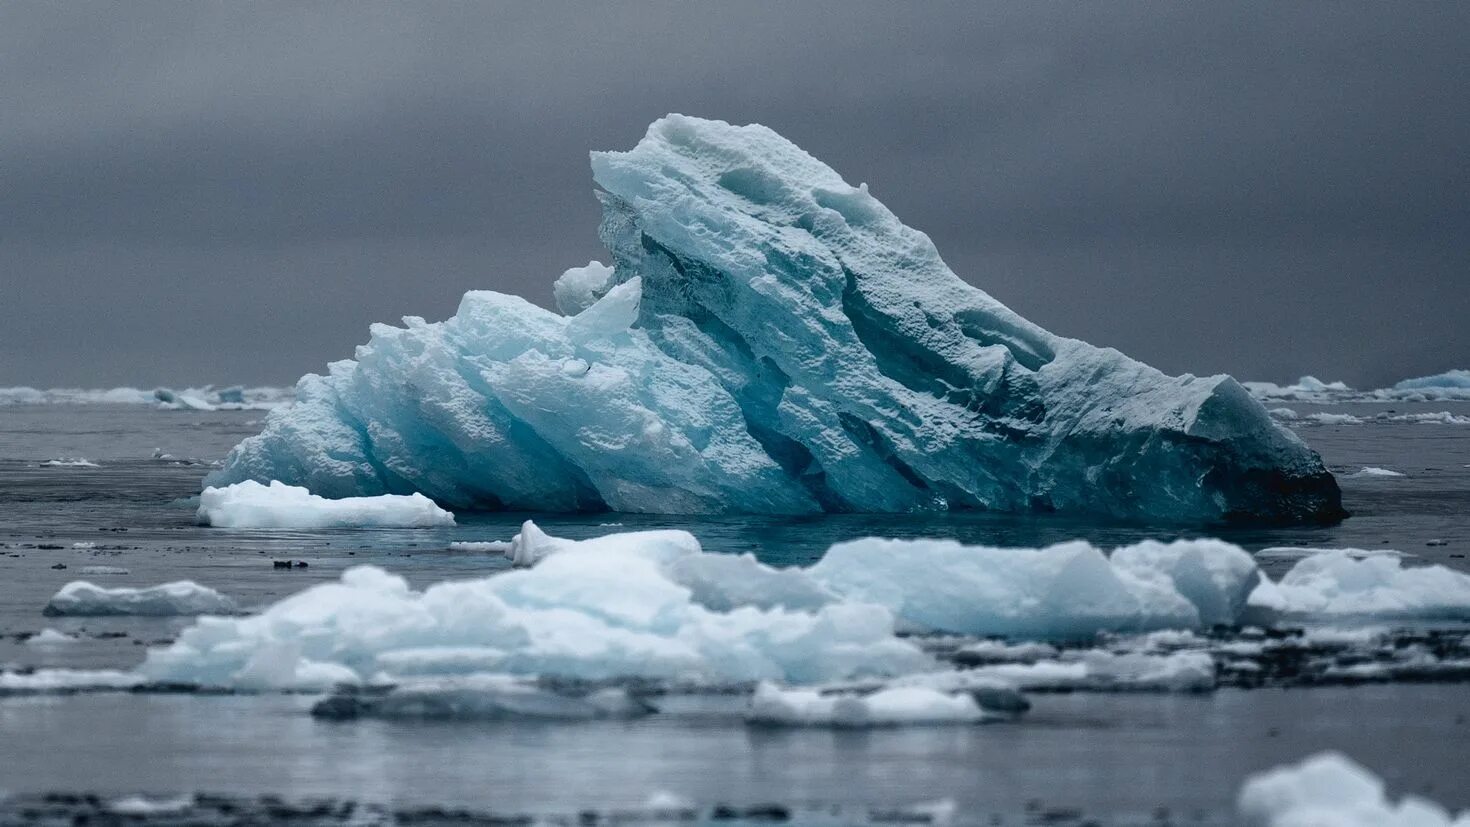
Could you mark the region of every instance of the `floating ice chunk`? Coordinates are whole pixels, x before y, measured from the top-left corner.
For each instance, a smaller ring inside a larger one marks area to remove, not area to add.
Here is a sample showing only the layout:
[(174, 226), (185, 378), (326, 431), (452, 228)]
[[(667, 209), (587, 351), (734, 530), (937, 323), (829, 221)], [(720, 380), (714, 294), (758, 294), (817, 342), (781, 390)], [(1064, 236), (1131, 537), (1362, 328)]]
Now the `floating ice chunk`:
[(107, 802), (105, 808), (109, 813), (130, 818), (142, 819), (180, 815), (194, 806), (195, 800), (191, 794), (165, 798), (151, 798), (138, 795), (130, 795)]
[(1403, 473), (1379, 467), (1365, 467), (1360, 470), (1351, 474), (1347, 475), (1347, 478), (1390, 478), (1405, 477)]
[(884, 604), (905, 620), (936, 630), (975, 635), (1032, 638), (1090, 637), (1105, 631), (1142, 631), (1232, 622), (1260, 576), (1250, 556), (1235, 546), (1212, 540), (1146, 543), (1116, 551), (1111, 560), (1086, 542), (1076, 541), (1040, 549), (971, 547), (947, 540), (886, 540), (871, 538), (837, 544), (807, 572), (819, 584), (846, 599)]
[(752, 697), (747, 719), (751, 724), (797, 726), (863, 727), (932, 724), (973, 724), (987, 717), (972, 696), (966, 693), (949, 694), (923, 687), (902, 687), (886, 689), (865, 695), (850, 693), (824, 693), (808, 689), (782, 689), (769, 682), (761, 682)]
[(486, 674), (406, 682), (381, 692), (344, 690), (317, 703), (312, 710), (313, 716), (334, 719), (362, 718), (488, 720), (509, 719), (583, 720), (609, 718), (626, 719), (650, 714), (655, 709), (623, 688), (609, 688), (579, 693), (561, 692), (524, 679), (506, 675)]
[(440, 508), (422, 494), (373, 496), (331, 500), (310, 493), (307, 489), (272, 481), (269, 486), (248, 480), (222, 488), (207, 487), (202, 494), (198, 513), (201, 520), (212, 526), (226, 528), (280, 528), (313, 529), (340, 527), (392, 527), (409, 528), (455, 525), (452, 513)]
[(1276, 558), (1299, 559), (1329, 552), (1340, 552), (1356, 559), (1360, 559), (1373, 556), (1412, 557), (1416, 555), (1393, 549), (1362, 549), (1354, 548), (1332, 549), (1301, 547), (1282, 546), (1265, 548), (1255, 553), (1257, 558)]
[(582, 267), (576, 267), (566, 270), (553, 284), (554, 299), (558, 310), (564, 315), (573, 316), (590, 307), (605, 295), (614, 283), (614, 268), (604, 265), (600, 262), (594, 260)]
[(153, 679), (186, 681), (218, 686), (300, 686), (307, 668), (334, 681), (490, 672), (597, 680), (633, 677), (718, 684), (768, 679), (797, 683), (900, 674), (933, 667), (933, 661), (912, 644), (894, 636), (892, 615), (880, 606), (837, 603), (807, 611), (741, 606), (725, 613), (702, 605), (670, 571), (682, 557), (702, 553), (693, 537), (682, 531), (634, 532), (576, 542), (539, 535), (530, 548), (553, 548), (531, 567), (479, 579), (443, 582), (416, 593), (400, 578), (370, 566), (348, 569), (339, 582), (317, 585), (246, 618), (205, 618), (182, 633), (171, 646), (150, 650), (140, 672)]
[(1402, 380), (1394, 385), (1394, 390), (1463, 390), (1470, 391), (1470, 370), (1457, 369), (1433, 375)]
[(1335, 398), (1347, 396), (1353, 393), (1352, 389), (1342, 381), (1324, 382), (1312, 376), (1303, 376), (1296, 383), (1285, 386), (1269, 382), (1242, 382), (1243, 386), (1258, 398), (1270, 400), (1298, 400), (1312, 402), (1330, 401)]
[(26, 639), (25, 643), (29, 646), (44, 648), (67, 645), (76, 642), (77, 638), (49, 627)]
[(41, 463), (43, 466), (56, 467), (77, 467), (96, 468), (100, 467), (96, 462), (83, 458), (60, 458), (56, 459), (51, 459)]
[(1307, 421), (1325, 425), (1358, 425), (1363, 424), (1365, 420), (1352, 414), (1319, 412), (1306, 415), (1302, 419)]
[(96, 565), (92, 566), (85, 566), (80, 569), (79, 573), (85, 575), (125, 575), (130, 573), (128, 569), (122, 567), (102, 565)]
[(894, 681), (893, 685), (918, 685), (951, 692), (980, 686), (1005, 685), (1024, 691), (1175, 692), (1206, 692), (1217, 688), (1215, 663), (1208, 653), (1200, 651), (1183, 651), (1160, 654), (1141, 652), (1114, 652), (1094, 650), (1068, 651), (1056, 657), (1025, 663), (1002, 663), (949, 672), (935, 672), (904, 677)]
[(0, 696), (15, 695), (55, 694), (88, 691), (111, 691), (131, 689), (146, 682), (144, 678), (132, 672), (115, 670), (39, 669), (23, 672), (0, 671)]
[(1248, 777), (1238, 795), (1237, 808), (1244, 822), (1252, 827), (1470, 827), (1470, 811), (1455, 818), (1434, 802), (1408, 795), (1396, 803), (1387, 797), (1383, 781), (1363, 767), (1340, 753), (1323, 751), (1298, 764), (1280, 767)]
[(1264, 579), (1249, 598), (1252, 606), (1294, 617), (1358, 617), (1378, 619), (1470, 619), (1470, 575), (1438, 565), (1406, 568), (1400, 556), (1377, 554), (1362, 556), (1343, 550), (1331, 550), (1302, 558), (1276, 584)]
[(454, 541), (449, 544), (448, 548), (452, 551), (504, 554), (512, 550), (512, 544), (508, 541)]
[(566, 272), (554, 287), (563, 316), (499, 293), (468, 292), (453, 317), (436, 324), (375, 325), (353, 360), (330, 364), (328, 375), (302, 377), (292, 409), (272, 412), (262, 433), (238, 445), (207, 485), (279, 479), (334, 498), (416, 490), (452, 507), (700, 513), (904, 512), (923, 509), (1077, 512), (1184, 520), (1333, 520), (1343, 516), (1337, 484), (1311, 450), (1230, 377), (1170, 377), (1111, 350), (1052, 335), (951, 273), (928, 238), (903, 224), (863, 186), (855, 186), (769, 129), (672, 115), (657, 121), (631, 152), (593, 153), (592, 165), (614, 272), (596, 263)]
[(52, 597), (43, 610), (46, 616), (99, 616), (112, 615), (165, 616), (232, 613), (238, 610), (234, 600), (212, 589), (190, 581), (178, 581), (145, 588), (106, 588), (84, 581), (74, 581), (65, 585)]

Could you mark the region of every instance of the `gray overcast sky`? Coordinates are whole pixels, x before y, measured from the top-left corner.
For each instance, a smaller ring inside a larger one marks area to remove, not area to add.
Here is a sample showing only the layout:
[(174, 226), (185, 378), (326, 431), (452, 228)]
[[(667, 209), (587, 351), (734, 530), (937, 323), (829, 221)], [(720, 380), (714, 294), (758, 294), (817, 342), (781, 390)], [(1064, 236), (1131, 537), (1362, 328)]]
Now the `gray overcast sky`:
[(283, 383), (352, 353), (373, 321), (450, 315), (465, 289), (494, 288), (549, 303), (551, 281), (565, 268), (601, 256), (587, 150), (630, 148), (650, 121), (670, 111), (769, 125), (870, 190), (909, 224), (929, 233), (955, 272), (1054, 332), (1112, 346), (1166, 370), (1282, 380), (1308, 373), (1366, 386), (1470, 363), (1470, 3), (1119, 4), (779, 2), (557, 4), (13, 3), (0, 4), (0, 385)]

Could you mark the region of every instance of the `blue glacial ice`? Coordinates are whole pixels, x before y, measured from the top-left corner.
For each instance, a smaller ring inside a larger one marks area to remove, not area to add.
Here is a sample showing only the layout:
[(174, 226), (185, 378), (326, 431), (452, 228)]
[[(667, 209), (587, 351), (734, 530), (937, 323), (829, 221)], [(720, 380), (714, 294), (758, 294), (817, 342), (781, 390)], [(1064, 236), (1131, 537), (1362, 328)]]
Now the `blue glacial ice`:
[(590, 510), (677, 513), (940, 510), (1061, 511), (1168, 520), (1330, 520), (1342, 516), (1338, 486), (1316, 455), (1230, 377), (1171, 377), (1116, 352), (1048, 333), (955, 276), (925, 234), (904, 225), (877, 199), (769, 129), (672, 115), (655, 122), (634, 150), (591, 155), (612, 267), (595, 262), (567, 271), (553, 288), (560, 314), (510, 295), (467, 292), (454, 316), (438, 324), (407, 316), (402, 327), (378, 324), (355, 356), (299, 381), (295, 406), (272, 413), (262, 434), (242, 442), (206, 484), (280, 480), (328, 497), (420, 492), (449, 507), (546, 511)]

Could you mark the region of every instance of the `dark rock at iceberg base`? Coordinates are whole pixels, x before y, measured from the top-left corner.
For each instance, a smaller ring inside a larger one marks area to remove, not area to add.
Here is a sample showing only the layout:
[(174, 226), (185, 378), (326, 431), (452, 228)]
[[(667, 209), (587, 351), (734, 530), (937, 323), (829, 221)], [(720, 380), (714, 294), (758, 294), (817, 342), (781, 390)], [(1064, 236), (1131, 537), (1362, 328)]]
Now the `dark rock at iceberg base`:
[(329, 497), (420, 492), (451, 508), (709, 514), (976, 510), (1071, 513), (1164, 522), (1327, 522), (1345, 517), (1336, 482), (1315, 453), (1230, 377), (1171, 377), (1115, 351), (1048, 333), (950, 272), (926, 235), (906, 226), (869, 194), (765, 127), (670, 116), (655, 123), (630, 153), (593, 153), (592, 166), (604, 212), (601, 234), (614, 262), (571, 269), (555, 284), (560, 314), (494, 292), (467, 293), (454, 317), (434, 325), (412, 316), (400, 327), (377, 325), (354, 359), (302, 379), (293, 408), (273, 412), (263, 433), (240, 444), (206, 484), (278, 479)]

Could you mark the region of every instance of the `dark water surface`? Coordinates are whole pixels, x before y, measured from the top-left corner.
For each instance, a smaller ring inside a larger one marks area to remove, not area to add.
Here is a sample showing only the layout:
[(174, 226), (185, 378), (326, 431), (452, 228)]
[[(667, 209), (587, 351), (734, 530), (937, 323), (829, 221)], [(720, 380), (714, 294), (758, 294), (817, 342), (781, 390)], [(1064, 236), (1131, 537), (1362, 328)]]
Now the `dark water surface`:
[[(758, 731), (732, 721), (648, 720), (580, 724), (321, 722), (304, 714), (312, 699), (292, 696), (86, 695), (0, 699), (0, 790), (190, 791), (324, 795), (521, 811), (568, 811), (582, 807), (637, 806), (658, 789), (702, 802), (857, 802), (889, 805), (952, 797), (973, 820), (1022, 818), (1038, 806), (1076, 807), (1114, 823), (1148, 823), (1162, 806), (1180, 823), (1225, 823), (1242, 776), (1326, 748), (1341, 748), (1385, 777), (1395, 791), (1423, 792), (1454, 808), (1470, 807), (1470, 686), (1392, 684), (1346, 688), (1215, 692), (1207, 695), (1038, 695), (1032, 712), (1016, 723), (864, 732)], [(196, 526), (191, 500), (205, 471), (240, 439), (258, 430), (262, 412), (172, 412), (136, 406), (0, 406), (0, 666), (132, 667), (148, 644), (171, 639), (190, 619), (44, 618), (40, 609), (57, 588), (74, 579), (135, 587), (186, 578), (218, 588), (249, 606), (264, 604), (360, 563), (373, 562), (406, 576), (416, 586), (506, 567), (501, 559), (445, 551), (450, 540), (507, 539), (526, 515), (460, 515), (456, 529), (345, 531), (227, 531)], [(1297, 428), (1340, 476), (1351, 518), (1338, 526), (1200, 531), (1065, 519), (985, 515), (678, 518), (614, 515), (535, 518), (550, 533), (573, 537), (657, 526), (688, 528), (711, 550), (748, 551), (777, 565), (810, 563), (836, 540), (862, 536), (940, 536), (996, 545), (1037, 545), (1080, 537), (1108, 547), (1147, 537), (1216, 534), (1255, 551), (1268, 546), (1397, 548), (1424, 560), (1470, 571), (1470, 426), (1372, 421), (1356, 425), (1302, 425)], [(1291, 406), (1301, 413), (1451, 412), (1470, 416), (1470, 403)], [(19, 639), (47, 627), (82, 636), (77, 644), (44, 649)], [(1346, 476), (1368, 465), (1405, 474), (1381, 479)], [(46, 467), (46, 460), (83, 457), (101, 467)], [(276, 571), (270, 560), (303, 559), (309, 568)], [(81, 574), (84, 566), (119, 566), (126, 574)], [(1262, 560), (1275, 576), (1290, 560)]]

